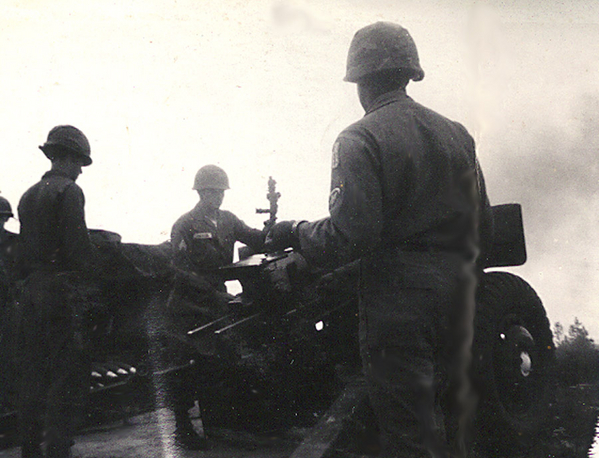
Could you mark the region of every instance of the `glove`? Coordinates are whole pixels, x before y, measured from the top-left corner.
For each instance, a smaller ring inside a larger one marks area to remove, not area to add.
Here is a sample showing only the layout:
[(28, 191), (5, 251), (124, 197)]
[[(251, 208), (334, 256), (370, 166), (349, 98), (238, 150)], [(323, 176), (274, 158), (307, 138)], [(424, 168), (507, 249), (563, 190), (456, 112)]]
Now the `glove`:
[(269, 279), (275, 290), (281, 293), (290, 293), (304, 280), (308, 271), (308, 265), (305, 259), (297, 252), (293, 252), (287, 256), (269, 264), (265, 269)]
[(276, 223), (270, 230), (266, 236), (265, 243), (265, 248), (267, 252), (281, 251), (288, 247), (299, 248), (299, 238), (296, 232), (297, 228), (302, 221), (298, 223), (294, 221), (281, 221), (283, 222)]

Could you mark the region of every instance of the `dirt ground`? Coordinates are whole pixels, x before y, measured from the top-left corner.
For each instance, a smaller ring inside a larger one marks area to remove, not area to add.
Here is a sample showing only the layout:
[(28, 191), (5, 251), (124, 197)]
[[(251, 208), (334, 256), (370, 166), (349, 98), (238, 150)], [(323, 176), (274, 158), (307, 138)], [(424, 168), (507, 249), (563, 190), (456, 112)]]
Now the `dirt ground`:
[[(174, 420), (169, 409), (162, 409), (131, 417), (126, 423), (119, 421), (85, 429), (75, 439), (72, 458), (190, 458), (194, 457), (211, 458), (289, 458), (309, 432), (307, 428), (293, 428), (280, 436), (255, 435), (222, 429), (209, 430), (210, 450), (193, 452), (181, 450), (173, 444), (171, 434), (174, 428)], [(556, 394), (556, 401), (550, 409), (550, 420), (545, 431), (539, 434), (536, 441), (524, 455), (499, 457), (496, 453), (476, 451), (476, 458), (587, 458), (599, 454), (599, 442), (592, 448), (594, 439), (598, 437), (599, 397), (599, 383), (559, 389)], [(20, 458), (20, 450), (16, 447), (0, 450), (0, 458)], [(198, 430), (202, 431), (201, 419), (196, 418), (194, 422)]]
[[(73, 458), (191, 458), (195, 457), (210, 458), (250, 458), (254, 457), (267, 458), (282, 458), (290, 456), (301, 438), (295, 438), (291, 435), (286, 437), (260, 437), (238, 434), (223, 430), (216, 430), (210, 442), (210, 449), (205, 451), (184, 451), (174, 446), (170, 433), (173, 431), (174, 421), (170, 412), (166, 408), (157, 411), (133, 417), (125, 424), (119, 422), (85, 430), (75, 438), (75, 444), (72, 449)], [(20, 451), (17, 447), (0, 451), (0, 458), (20, 458)], [(196, 427), (201, 431), (201, 420), (195, 420)]]

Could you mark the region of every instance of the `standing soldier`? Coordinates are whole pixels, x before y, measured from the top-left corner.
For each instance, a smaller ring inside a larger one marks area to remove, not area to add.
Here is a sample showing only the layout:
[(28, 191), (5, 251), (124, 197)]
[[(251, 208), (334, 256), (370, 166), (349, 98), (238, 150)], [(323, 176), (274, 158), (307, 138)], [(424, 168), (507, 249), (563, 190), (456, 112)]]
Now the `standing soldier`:
[[(174, 263), (178, 271), (187, 273), (194, 277), (193, 283), (200, 287), (201, 295), (192, 296), (192, 307), (185, 304), (186, 300), (182, 285), (176, 286), (172, 302), (179, 321), (187, 321), (183, 325), (190, 326), (192, 323), (182, 315), (195, 308), (203, 313), (211, 309), (216, 316), (232, 297), (227, 292), (223, 280), (210, 271), (233, 262), (235, 241), (240, 241), (256, 251), (262, 251), (264, 242), (264, 232), (250, 228), (231, 212), (220, 209), (226, 191), (229, 187), (229, 179), (224, 170), (214, 165), (207, 165), (199, 169), (195, 177), (193, 188), (199, 194), (199, 202), (192, 210), (179, 218), (172, 228), (171, 239), (174, 251)], [(191, 390), (190, 383), (184, 377), (174, 381), (173, 396), (174, 411), (176, 423), (175, 440), (179, 446), (189, 449), (200, 449), (207, 446), (194, 429), (189, 417), (188, 412), (199, 395)]]
[(4, 228), (5, 223), (13, 216), (12, 208), (8, 200), (0, 196), (0, 388), (0, 406), (7, 402), (13, 396), (11, 392), (14, 387), (12, 382), (13, 376), (11, 363), (13, 357), (12, 338), (13, 336), (11, 306), (12, 293), (14, 282), (14, 262), (15, 248), (18, 236)]
[(10, 257), (12, 254), (12, 249), (16, 241), (17, 235), (5, 229), (5, 224), (13, 216), (12, 208), (8, 200), (0, 195), (0, 256), (4, 257), (6, 256)]
[(89, 385), (89, 367), (83, 352), (82, 331), (83, 305), (78, 299), (78, 286), (84, 274), (89, 271), (92, 249), (84, 216), (84, 196), (81, 188), (74, 183), (82, 171), (82, 167), (92, 164), (89, 142), (83, 133), (73, 126), (61, 125), (51, 129), (44, 145), (39, 147), (51, 161), (51, 169), (21, 197), (18, 210), (21, 227), (17, 262), (22, 281), (18, 296), (21, 318), (21, 340), (19, 400), (19, 415), (22, 438), (22, 457), (42, 457), (41, 442), (46, 442), (46, 458), (69, 457), (74, 433), (74, 421)]
[(175, 265), (181, 269), (205, 277), (212, 287), (219, 292), (227, 292), (224, 283), (219, 277), (207, 274), (211, 270), (229, 264), (233, 261), (235, 241), (239, 241), (258, 251), (263, 248), (264, 234), (259, 230), (250, 228), (232, 213), (224, 210), (220, 210), (224, 197), (224, 193), (229, 187), (229, 180), (225, 171), (220, 167), (213, 165), (207, 165), (199, 169), (195, 177), (193, 188), (199, 195), (199, 202), (192, 210), (179, 218), (172, 228), (171, 238), (175, 253)]
[[(341, 132), (333, 147), (330, 217), (314, 222), (282, 222), (274, 226), (267, 238), (267, 248), (274, 250), (294, 245), (312, 264), (333, 267), (360, 257), (360, 344), (364, 371), (368, 382), (370, 399), (379, 423), (383, 457), (432, 457), (464, 456), (464, 389), (467, 385), (466, 368), (472, 331), (474, 263), (479, 232), (491, 228), (490, 208), (475, 153), (474, 141), (464, 127), (413, 101), (405, 92), (409, 80), (420, 81), (424, 76), (415, 45), (407, 30), (393, 23), (379, 22), (357, 31), (350, 46), (345, 81), (357, 83), (358, 95), (366, 116)], [(460, 420), (454, 424), (439, 415), (441, 398)]]
[(0, 196), (0, 317), (2, 317), (8, 300), (9, 293), (14, 267), (14, 256), (15, 252), (14, 248), (17, 240), (17, 235), (5, 229), (4, 226), (9, 219), (13, 216), (12, 208), (8, 200)]

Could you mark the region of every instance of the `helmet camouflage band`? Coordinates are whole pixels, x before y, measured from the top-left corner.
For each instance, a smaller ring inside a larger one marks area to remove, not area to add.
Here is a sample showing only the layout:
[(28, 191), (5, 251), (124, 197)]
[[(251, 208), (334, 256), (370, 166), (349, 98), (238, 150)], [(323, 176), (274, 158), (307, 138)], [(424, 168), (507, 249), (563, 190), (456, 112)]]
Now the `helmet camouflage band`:
[(408, 31), (400, 25), (388, 22), (378, 22), (363, 28), (356, 32), (350, 45), (347, 62), (347, 71), (344, 80), (357, 83), (366, 77), (387, 70), (399, 70), (406, 73), (413, 81), (421, 81), (424, 77), (424, 72), (421, 67), (416, 46)]

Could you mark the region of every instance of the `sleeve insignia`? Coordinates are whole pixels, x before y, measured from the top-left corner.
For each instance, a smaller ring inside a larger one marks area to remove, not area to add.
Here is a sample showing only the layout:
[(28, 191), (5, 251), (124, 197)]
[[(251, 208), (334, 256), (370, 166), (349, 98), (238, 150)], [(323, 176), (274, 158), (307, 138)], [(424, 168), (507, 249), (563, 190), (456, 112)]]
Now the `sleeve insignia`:
[(341, 196), (341, 188), (339, 187), (335, 187), (331, 192), (329, 198), (329, 209), (333, 209), (336, 204)]

